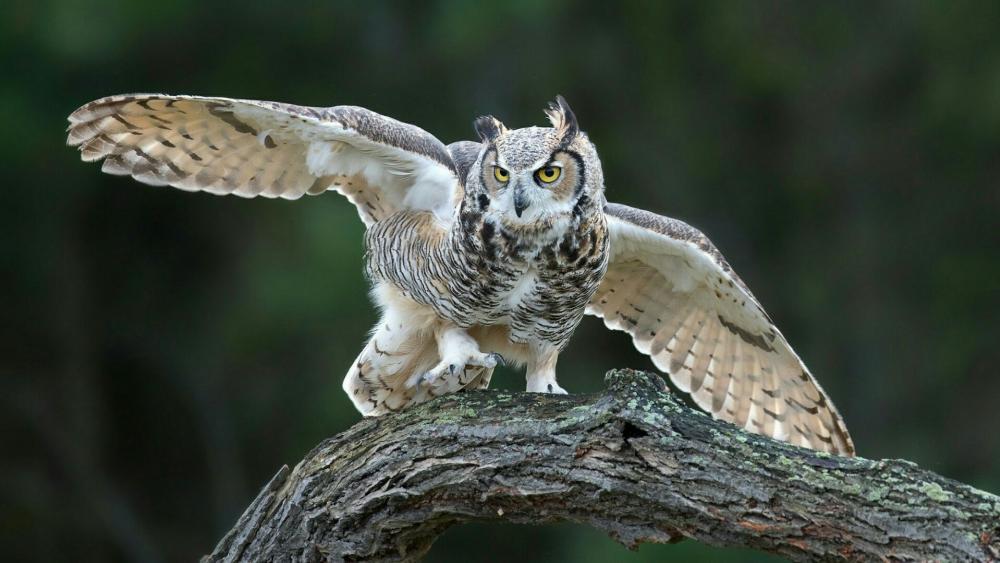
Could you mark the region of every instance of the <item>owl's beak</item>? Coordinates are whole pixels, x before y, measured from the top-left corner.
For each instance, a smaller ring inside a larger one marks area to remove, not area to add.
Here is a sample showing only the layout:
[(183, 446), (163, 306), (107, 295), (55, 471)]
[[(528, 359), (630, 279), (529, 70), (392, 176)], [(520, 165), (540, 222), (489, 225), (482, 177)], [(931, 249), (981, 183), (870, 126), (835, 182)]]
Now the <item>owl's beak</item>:
[(530, 204), (526, 196), (524, 188), (519, 185), (515, 187), (513, 198), (515, 213), (519, 219), (522, 215), (523, 210), (527, 208)]

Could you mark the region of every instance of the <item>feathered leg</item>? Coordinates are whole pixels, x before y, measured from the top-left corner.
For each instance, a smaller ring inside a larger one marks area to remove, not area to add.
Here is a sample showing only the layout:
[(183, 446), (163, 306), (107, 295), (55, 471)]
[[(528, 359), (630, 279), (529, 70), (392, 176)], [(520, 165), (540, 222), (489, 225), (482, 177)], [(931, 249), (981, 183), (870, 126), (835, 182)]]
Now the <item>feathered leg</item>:
[(556, 366), (559, 350), (554, 347), (546, 347), (535, 351), (534, 356), (528, 363), (526, 374), (527, 383), (526, 390), (530, 392), (537, 392), (561, 394), (567, 394), (567, 391), (559, 386), (556, 381)]
[(419, 398), (416, 390), (406, 388), (405, 382), (412, 373), (422, 373), (435, 363), (436, 358), (433, 334), (408, 325), (404, 322), (400, 322), (387, 312), (377, 326), (368, 342), (346, 375), (343, 385), (345, 391), (362, 414), (372, 416), (398, 410)]
[[(485, 371), (491, 371), (502, 359), (497, 353), (484, 353), (480, 351), (478, 344), (464, 329), (443, 321), (435, 331), (435, 336), (440, 362), (424, 374), (415, 373), (408, 379), (407, 386), (412, 388), (421, 385), (429, 386), (433, 395), (456, 391), (465, 387), (478, 378), (482, 383), (484, 378), (478, 377)], [(488, 384), (489, 378), (487, 377), (482, 387)]]
[(379, 302), (383, 309), (383, 317), (375, 328), (369, 341), (347, 373), (343, 383), (343, 388), (359, 411), (366, 416), (375, 416), (399, 410), (409, 405), (426, 401), (434, 397), (466, 388), (480, 389), (487, 387), (499, 356), (481, 353), (476, 342), (463, 329), (444, 323), (429, 311), (408, 300), (403, 300), (386, 292), (378, 292)]

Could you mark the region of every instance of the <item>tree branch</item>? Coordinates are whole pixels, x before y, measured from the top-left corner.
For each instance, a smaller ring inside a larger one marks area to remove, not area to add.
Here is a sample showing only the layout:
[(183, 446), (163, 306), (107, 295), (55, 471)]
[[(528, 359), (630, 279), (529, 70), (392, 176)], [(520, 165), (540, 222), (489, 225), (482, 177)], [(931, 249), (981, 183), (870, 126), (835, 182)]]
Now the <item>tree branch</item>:
[(590, 524), (631, 548), (642, 542), (669, 542), (687, 538), (718, 546), (742, 546), (775, 553), (797, 560), (834, 559), (996, 560), (1000, 555), (1000, 501), (998, 497), (920, 469), (908, 461), (832, 457), (744, 432), (680, 404), (658, 376), (618, 369), (607, 374), (608, 389), (604, 394), (559, 396), (500, 392), (469, 392), (450, 395), (393, 415), (365, 420), (314, 448), (293, 470), (283, 467), (252, 503), (206, 561), (414, 560), (422, 556), (445, 529), (461, 522), (493, 520), (535, 524), (565, 521)]

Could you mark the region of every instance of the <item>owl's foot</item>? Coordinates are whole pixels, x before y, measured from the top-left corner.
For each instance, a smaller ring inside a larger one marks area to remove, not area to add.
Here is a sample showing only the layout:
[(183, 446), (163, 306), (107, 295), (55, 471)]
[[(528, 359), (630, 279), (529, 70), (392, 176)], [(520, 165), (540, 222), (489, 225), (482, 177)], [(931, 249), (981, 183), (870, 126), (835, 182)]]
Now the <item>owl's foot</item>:
[(426, 372), (412, 374), (405, 384), (411, 388), (423, 384), (434, 387), (438, 387), (443, 385), (457, 389), (463, 388), (485, 369), (492, 369), (497, 366), (505, 363), (503, 357), (497, 353), (482, 353), (477, 351), (473, 353), (453, 355), (445, 358), (430, 370)]
[(527, 383), (526, 391), (531, 392), (555, 394), (567, 394), (567, 391), (557, 384), (555, 367), (559, 351), (557, 347), (550, 346), (540, 349), (529, 364), (526, 376)]
[(526, 391), (531, 392), (558, 394), (568, 394), (568, 392), (557, 384), (555, 378), (550, 378), (538, 377), (536, 378), (529, 378), (527, 384)]

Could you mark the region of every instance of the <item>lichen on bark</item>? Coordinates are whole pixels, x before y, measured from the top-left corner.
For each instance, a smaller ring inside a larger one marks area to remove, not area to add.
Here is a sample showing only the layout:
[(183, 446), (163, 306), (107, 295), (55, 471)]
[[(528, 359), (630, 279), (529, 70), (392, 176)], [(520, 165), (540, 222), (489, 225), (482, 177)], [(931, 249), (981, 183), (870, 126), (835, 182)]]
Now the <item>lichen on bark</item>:
[(800, 560), (847, 560), (890, 559), (991, 560), (1000, 557), (1000, 498), (921, 469), (907, 461), (839, 457), (800, 448), (746, 432), (687, 407), (670, 394), (660, 377), (631, 370), (613, 370), (606, 375), (607, 390), (601, 394), (560, 396), (486, 391), (453, 394), (390, 416), (362, 420), (348, 430), (321, 443), (291, 470), (285, 467), (271, 480), (206, 560), (212, 561), (287, 560), (300, 561), (417, 560), (447, 527), (471, 520), (540, 524), (565, 521), (587, 524), (603, 530), (628, 548), (643, 542), (669, 542), (689, 538), (713, 545), (749, 547)]

